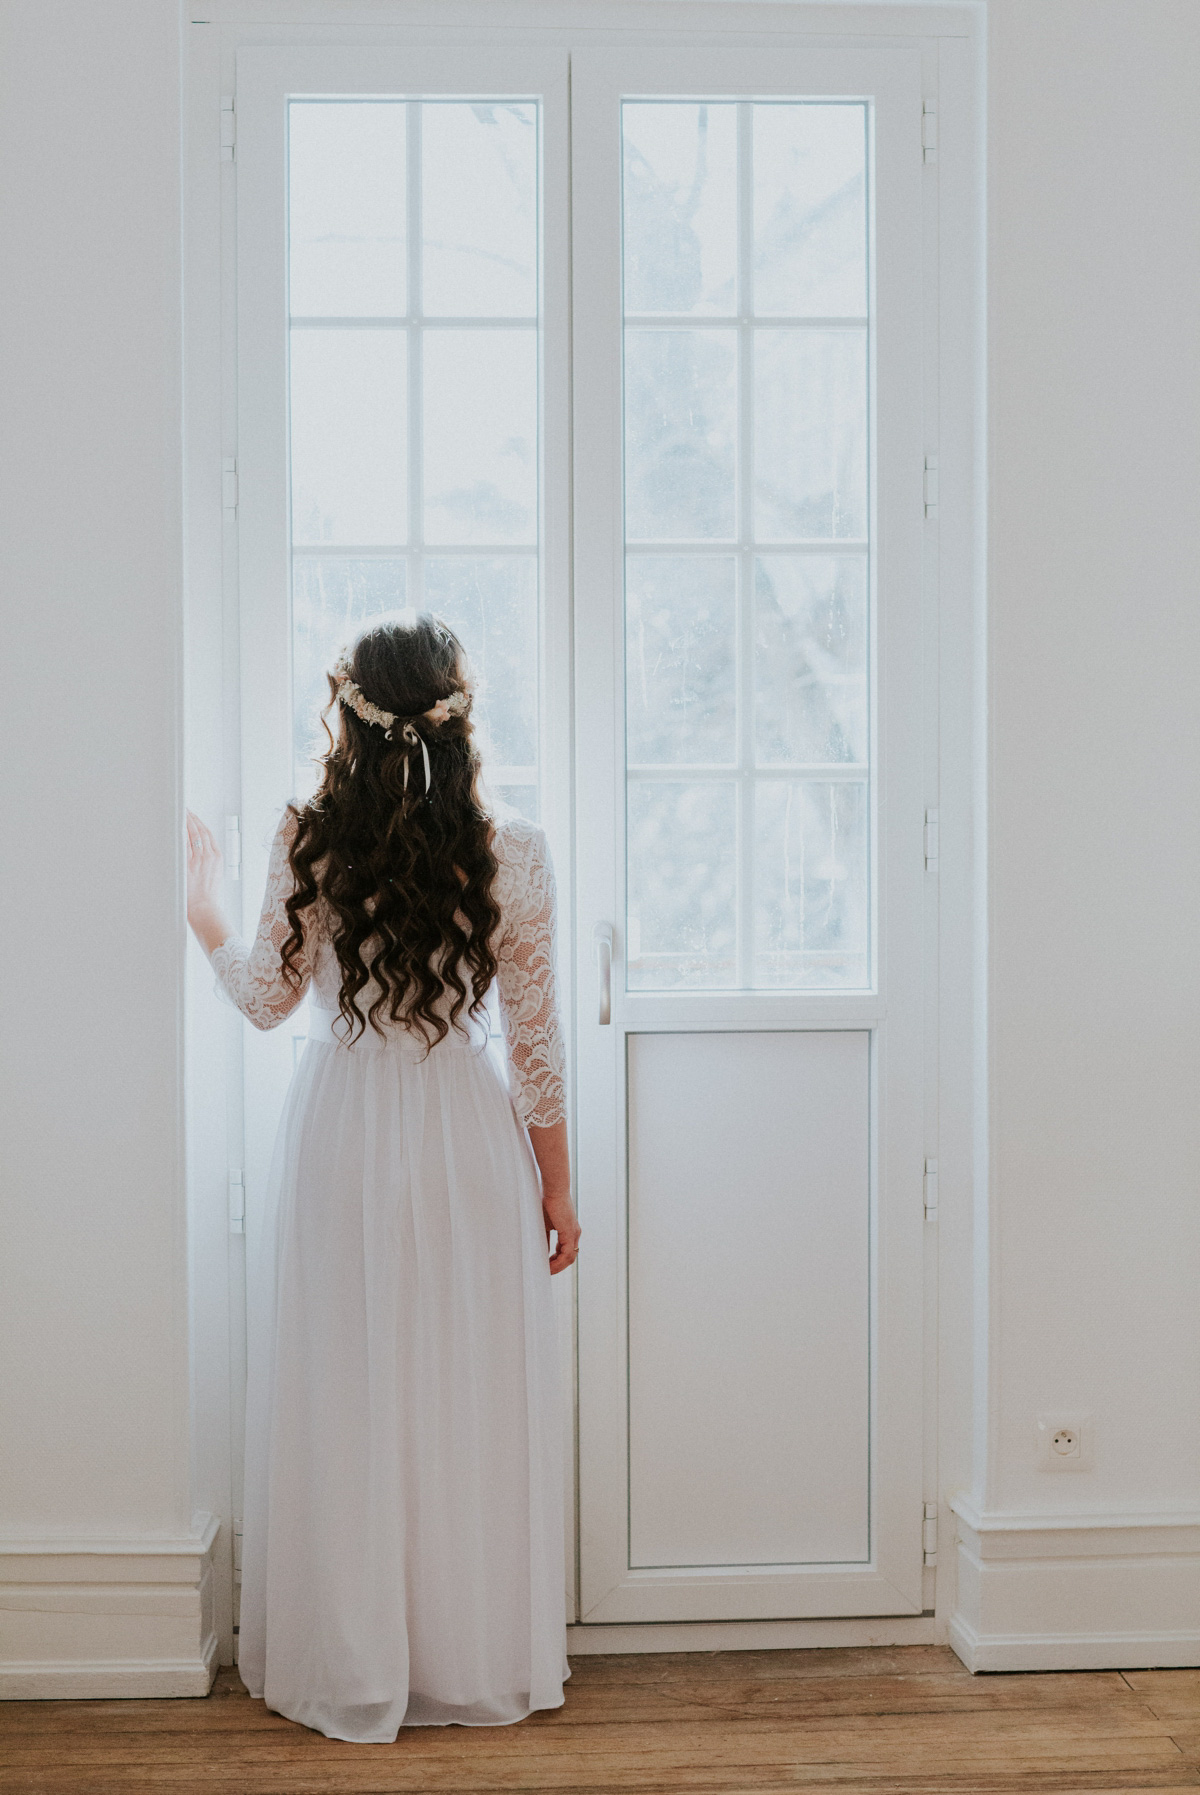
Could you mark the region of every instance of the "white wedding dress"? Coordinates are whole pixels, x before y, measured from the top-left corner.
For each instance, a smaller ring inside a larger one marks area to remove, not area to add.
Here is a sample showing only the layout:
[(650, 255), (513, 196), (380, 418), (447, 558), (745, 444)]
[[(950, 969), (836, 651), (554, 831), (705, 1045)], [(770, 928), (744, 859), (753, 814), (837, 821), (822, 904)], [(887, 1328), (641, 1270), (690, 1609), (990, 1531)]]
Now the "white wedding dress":
[(554, 985), (554, 880), (542, 831), (520, 818), (496, 826), (499, 988), (510, 1079), (478, 1023), (431, 1048), (398, 1026), (342, 1045), (338, 965), (317, 904), (308, 914), (301, 987), (289, 988), (281, 972), (294, 821), (286, 816), (274, 843), (264, 911), (252, 946), (233, 936), (211, 958), (222, 988), (257, 1028), (274, 1028), (308, 993), (312, 1022), (284, 1109), (251, 1280), (240, 1670), (248, 1689), (279, 1713), (340, 1740), (390, 1743), (403, 1724), (503, 1724), (562, 1703), (565, 1659), (562, 1454), (555, 1327), (538, 1177), (524, 1124), (549, 1125), (564, 1117), (561, 1043)]

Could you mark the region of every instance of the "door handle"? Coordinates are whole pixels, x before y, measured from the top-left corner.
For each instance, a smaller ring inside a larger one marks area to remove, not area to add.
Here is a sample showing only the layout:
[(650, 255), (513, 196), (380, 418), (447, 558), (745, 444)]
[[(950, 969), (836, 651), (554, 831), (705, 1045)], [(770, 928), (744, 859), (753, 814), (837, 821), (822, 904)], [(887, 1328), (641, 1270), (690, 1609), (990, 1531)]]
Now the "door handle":
[(612, 924), (596, 923), (593, 934), (599, 977), (598, 1023), (603, 1026), (611, 1024), (611, 981), (613, 938)]

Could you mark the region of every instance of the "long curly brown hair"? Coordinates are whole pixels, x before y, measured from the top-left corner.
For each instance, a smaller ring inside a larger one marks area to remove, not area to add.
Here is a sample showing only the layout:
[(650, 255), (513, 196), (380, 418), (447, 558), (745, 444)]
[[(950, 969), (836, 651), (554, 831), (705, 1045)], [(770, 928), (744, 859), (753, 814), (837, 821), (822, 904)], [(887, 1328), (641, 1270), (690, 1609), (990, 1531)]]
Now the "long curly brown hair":
[[(497, 968), (492, 940), (501, 915), (492, 893), (498, 864), (491, 845), (492, 822), (483, 802), (462, 647), (450, 628), (430, 614), (411, 622), (385, 621), (359, 637), (350, 656), (350, 676), (370, 704), (397, 717), (392, 730), (365, 721), (337, 700), (338, 680), (329, 674), (330, 704), (324, 715), (328, 743), (321, 785), (309, 804), (291, 807), (298, 825), (289, 853), (295, 888), (285, 907), (291, 932), (281, 952), (285, 977), (298, 984), (305, 912), (323, 903), (342, 976), (338, 1007), (353, 1040), (365, 1033), (368, 1022), (383, 1035), (382, 1018), (412, 1028), (433, 1045), (480, 1010)], [(437, 724), (422, 715), (455, 692), (466, 693), (464, 708)], [(420, 741), (404, 740), (406, 722), (423, 738), (431, 767), (427, 792)], [(365, 1014), (357, 999), (372, 980), (378, 989)]]

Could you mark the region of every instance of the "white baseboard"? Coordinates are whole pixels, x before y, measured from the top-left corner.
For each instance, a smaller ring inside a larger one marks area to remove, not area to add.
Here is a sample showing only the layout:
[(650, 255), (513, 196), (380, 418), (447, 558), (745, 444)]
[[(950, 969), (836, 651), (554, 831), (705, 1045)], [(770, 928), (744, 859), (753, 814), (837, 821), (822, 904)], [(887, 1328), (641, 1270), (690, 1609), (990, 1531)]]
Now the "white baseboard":
[(785, 1649), (886, 1646), (949, 1643), (945, 1624), (931, 1615), (869, 1619), (730, 1621), (567, 1625), (567, 1650), (573, 1655)]
[(950, 1505), (957, 1519), (957, 1597), (948, 1642), (971, 1671), (1034, 1671), (1195, 1666), (1200, 1661), (1200, 1515), (1171, 1513), (1028, 1514), (980, 1511), (967, 1497), (954, 1497)]
[(198, 1515), (189, 1534), (107, 1538), (0, 1536), (0, 1700), (203, 1696), (207, 1694), (217, 1669), (218, 1643), (213, 1617), (212, 1550), (219, 1524), (212, 1516)]
[(91, 1663), (27, 1662), (4, 1660), (0, 1665), (0, 1700), (30, 1700), (47, 1699), (82, 1700), (205, 1697), (209, 1692), (218, 1666), (218, 1640), (215, 1631), (203, 1642), (198, 1659), (172, 1661), (161, 1659), (95, 1661)]
[(956, 1615), (950, 1625), (950, 1644), (968, 1669), (974, 1672), (994, 1672), (1187, 1667), (1200, 1664), (1200, 1630), (1155, 1635), (1134, 1633), (994, 1636), (983, 1640)]

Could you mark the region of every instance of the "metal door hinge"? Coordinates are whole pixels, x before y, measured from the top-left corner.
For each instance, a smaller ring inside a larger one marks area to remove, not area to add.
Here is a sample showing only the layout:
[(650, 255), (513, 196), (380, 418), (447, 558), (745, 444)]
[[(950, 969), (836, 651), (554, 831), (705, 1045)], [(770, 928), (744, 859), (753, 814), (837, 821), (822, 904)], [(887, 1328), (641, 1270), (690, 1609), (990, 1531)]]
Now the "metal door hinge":
[(233, 880), (240, 880), (241, 858), (240, 816), (228, 813), (225, 818), (225, 866), (227, 876)]
[(235, 1583), (240, 1584), (242, 1577), (243, 1547), (243, 1523), (241, 1518), (234, 1517), (232, 1528), (233, 1552), (233, 1570)]
[(924, 1213), (926, 1221), (933, 1221), (937, 1219), (938, 1211), (938, 1161), (934, 1158), (926, 1158), (924, 1168), (923, 1192), (924, 1204)]
[(923, 1561), (926, 1566), (935, 1566), (937, 1562), (938, 1524), (938, 1508), (935, 1502), (924, 1503), (922, 1539), (923, 1551)]
[(936, 110), (924, 104), (922, 113), (921, 136), (923, 158), (926, 163), (937, 162), (938, 138)]
[(242, 1170), (230, 1171), (228, 1184), (229, 1231), (233, 1234), (245, 1234), (245, 1192)]
[(222, 459), (222, 503), (224, 511), (236, 513), (238, 505), (238, 479), (236, 458), (227, 457)]
[(927, 808), (925, 814), (923, 840), (925, 869), (932, 872), (937, 869), (939, 857), (939, 811), (935, 808)]
[(939, 464), (937, 455), (927, 454), (924, 459), (924, 480), (923, 484), (924, 512), (926, 519), (933, 520), (937, 518), (939, 513)]
[(236, 120), (234, 95), (223, 95), (221, 99), (220, 120), (220, 155), (222, 161), (233, 161), (235, 156), (236, 132)]

